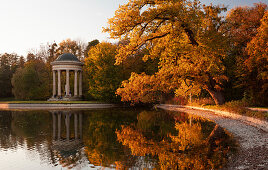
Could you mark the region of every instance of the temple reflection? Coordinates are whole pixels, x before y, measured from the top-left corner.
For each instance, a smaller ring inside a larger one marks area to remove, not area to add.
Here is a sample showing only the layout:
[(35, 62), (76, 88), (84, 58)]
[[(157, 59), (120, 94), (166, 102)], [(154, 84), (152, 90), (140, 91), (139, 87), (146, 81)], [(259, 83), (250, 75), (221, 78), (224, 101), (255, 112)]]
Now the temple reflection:
[(53, 132), (52, 149), (55, 157), (59, 159), (60, 164), (64, 167), (68, 166), (66, 167), (72, 168), (69, 166), (74, 166), (77, 161), (81, 159), (82, 155), (83, 142), (82, 137), (83, 137), (82, 132), (83, 134), (82, 125), (82, 113), (77, 113), (69, 111), (51, 111), (52, 116)]

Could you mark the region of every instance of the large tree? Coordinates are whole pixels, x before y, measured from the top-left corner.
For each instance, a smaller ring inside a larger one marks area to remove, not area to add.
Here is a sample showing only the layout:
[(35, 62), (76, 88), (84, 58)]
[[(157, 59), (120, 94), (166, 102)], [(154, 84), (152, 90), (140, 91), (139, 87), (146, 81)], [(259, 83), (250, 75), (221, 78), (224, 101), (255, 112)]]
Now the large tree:
[[(127, 4), (123, 5), (115, 12), (115, 16), (108, 21), (108, 27), (104, 30), (110, 33), (111, 38), (118, 39), (123, 39), (128, 38), (130, 42), (126, 45), (121, 45), (116, 56), (116, 63), (119, 64), (125, 60), (129, 56), (134, 54), (142, 48), (148, 48), (149, 54), (144, 57), (144, 60), (151, 59), (159, 59), (159, 71), (152, 76), (154, 80), (150, 79), (146, 76), (141, 75), (144, 79), (139, 83), (144, 83), (144, 88), (148, 84), (147, 80), (154, 82), (151, 86), (155, 86), (155, 90), (164, 92), (175, 91), (179, 95), (187, 94), (184, 92), (200, 92), (196, 89), (204, 89), (208, 91), (217, 104), (224, 104), (224, 98), (222, 92), (222, 84), (227, 78), (224, 74), (225, 67), (222, 63), (226, 55), (227, 43), (226, 38), (221, 30), (222, 22), (222, 18), (218, 14), (225, 9), (218, 6), (203, 6), (197, 1), (175, 0), (149, 0), (130, 0)], [(135, 77), (131, 77), (129, 81), (123, 83), (122, 89), (119, 89), (118, 93), (123, 99), (137, 102), (143, 100), (135, 100), (136, 95), (132, 93), (136, 88), (130, 84), (134, 81)], [(145, 94), (149, 91), (140, 89), (140, 94)], [(125, 99), (124, 95), (129, 95)]]
[(13, 73), (18, 69), (16, 68), (22, 67), (24, 61), (22, 55), (21, 57), (14, 53), (10, 54), (9, 53), (5, 53), (1, 55), (0, 56), (0, 93), (0, 97), (12, 97), (12, 90), (11, 79), (13, 75)]
[(77, 59), (83, 60), (84, 58), (84, 50), (86, 45), (81, 41), (77, 40), (66, 39), (59, 43), (57, 48), (56, 49), (56, 56), (58, 56), (64, 53), (71, 53), (77, 56), (79, 58)]
[(14, 74), (12, 80), (13, 89), (13, 93), (16, 99), (29, 100), (46, 99), (50, 96), (49, 87), (49, 71), (45, 64), (42, 60), (34, 59), (36, 60), (31, 60), (25, 63), (25, 64), (24, 68), (19, 68)]
[(122, 80), (122, 71), (121, 67), (114, 65), (117, 46), (110, 43), (102, 42), (95, 46), (90, 49), (88, 53), (88, 57), (85, 60), (85, 65), (89, 87), (89, 94), (91, 95), (96, 99), (107, 101), (111, 101), (113, 102), (117, 100), (118, 98), (115, 94), (116, 89), (119, 87)]
[(260, 104), (265, 104), (267, 107), (268, 103), (268, 98), (267, 100), (268, 92), (268, 47), (267, 49), (268, 43), (268, 12), (267, 10), (261, 21), (261, 26), (257, 29), (257, 33), (255, 37), (248, 43), (246, 50), (248, 52), (249, 56), (245, 61), (245, 63), (247, 70), (248, 75), (253, 78), (248, 85), (248, 89), (250, 89), (255, 92), (254, 93), (255, 98), (254, 99), (258, 100)]
[[(258, 3), (251, 7), (244, 6), (234, 8), (228, 11), (226, 18), (226, 23), (224, 27), (226, 34), (230, 40), (230, 51), (228, 55), (228, 60), (224, 61), (227, 68), (228, 66), (227, 74), (231, 81), (226, 84), (228, 88), (227, 92), (230, 99), (234, 98), (238, 99), (243, 97), (243, 93), (245, 99), (250, 100), (250, 103), (260, 104), (260, 101), (264, 101), (257, 96), (264, 96), (264, 93), (259, 93), (262, 88), (263, 82), (264, 81), (260, 82), (257, 74), (261, 74), (262, 67), (259, 68), (259, 71), (255, 71), (257, 67), (252, 65), (253, 63), (251, 62), (255, 55), (253, 53), (254, 49), (252, 48), (255, 43), (251, 42), (255, 39), (254, 41), (259, 40), (256, 36), (260, 36), (265, 37), (265, 32), (260, 32), (261, 21), (264, 15), (267, 10), (267, 5), (262, 3)], [(262, 65), (265, 64), (262, 60), (256, 60)], [(267, 40), (263, 39), (263, 44), (267, 43)], [(246, 46), (251, 46), (250, 48)]]

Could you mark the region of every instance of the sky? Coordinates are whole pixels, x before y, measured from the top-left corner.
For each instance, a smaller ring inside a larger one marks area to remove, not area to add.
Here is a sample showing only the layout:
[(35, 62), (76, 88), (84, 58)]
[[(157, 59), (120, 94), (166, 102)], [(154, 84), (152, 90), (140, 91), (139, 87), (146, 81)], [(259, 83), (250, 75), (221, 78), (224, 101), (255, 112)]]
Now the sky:
[[(97, 39), (101, 41), (111, 41), (108, 34), (102, 32), (102, 28), (107, 26), (107, 20), (114, 16), (114, 12), (118, 8), (120, 4), (124, 4), (128, 2), (128, 0), (0, 0), (0, 53), (15, 53), (26, 56), (27, 52), (33, 49), (38, 49), (41, 45), (45, 45), (49, 42), (54, 42), (58, 43), (68, 38), (75, 40), (79, 40), (87, 42)], [(200, 0), (201, 3), (210, 4), (224, 4), (230, 9), (236, 6), (253, 6), (253, 3), (262, 2), (268, 4), (268, 0)]]

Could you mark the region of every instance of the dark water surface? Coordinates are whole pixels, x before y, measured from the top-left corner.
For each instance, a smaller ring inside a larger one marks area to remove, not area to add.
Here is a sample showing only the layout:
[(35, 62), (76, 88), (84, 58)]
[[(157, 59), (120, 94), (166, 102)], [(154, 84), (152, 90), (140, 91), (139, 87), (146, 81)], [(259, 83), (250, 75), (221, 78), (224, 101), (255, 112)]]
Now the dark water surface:
[(93, 110), (53, 111), (0, 111), (0, 169), (72, 169), (99, 169), (103, 168), (112, 169), (116, 168), (121, 169), (126, 169), (130, 168), (139, 169), (218, 169), (225, 165), (229, 152), (232, 148), (231, 139), (228, 135), (222, 134), (218, 137), (211, 139), (211, 133), (215, 128), (215, 124), (199, 117), (194, 117), (187, 114), (162, 111), (135, 109), (120, 109)]

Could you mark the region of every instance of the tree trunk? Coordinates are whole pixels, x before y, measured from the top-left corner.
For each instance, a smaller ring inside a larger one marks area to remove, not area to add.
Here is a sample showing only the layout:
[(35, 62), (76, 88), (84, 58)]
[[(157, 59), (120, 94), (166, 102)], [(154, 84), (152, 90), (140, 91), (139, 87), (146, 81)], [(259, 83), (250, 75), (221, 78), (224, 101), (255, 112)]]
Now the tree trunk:
[(216, 91), (209, 88), (205, 89), (207, 90), (213, 99), (216, 104), (216, 105), (220, 105), (224, 104), (225, 100), (223, 95), (221, 91)]
[(217, 146), (218, 145), (216, 141), (220, 141), (224, 139), (226, 136), (226, 134), (223, 128), (218, 125), (216, 125), (213, 130), (210, 134), (208, 138), (206, 140), (206, 144), (207, 144), (209, 149), (208, 152), (208, 158), (211, 158), (213, 155), (213, 150), (215, 150)]
[(210, 134), (208, 138), (206, 139), (206, 143), (212, 145), (214, 145), (215, 141), (215, 140), (223, 138), (225, 134), (225, 132), (223, 128), (216, 124), (213, 130)]

